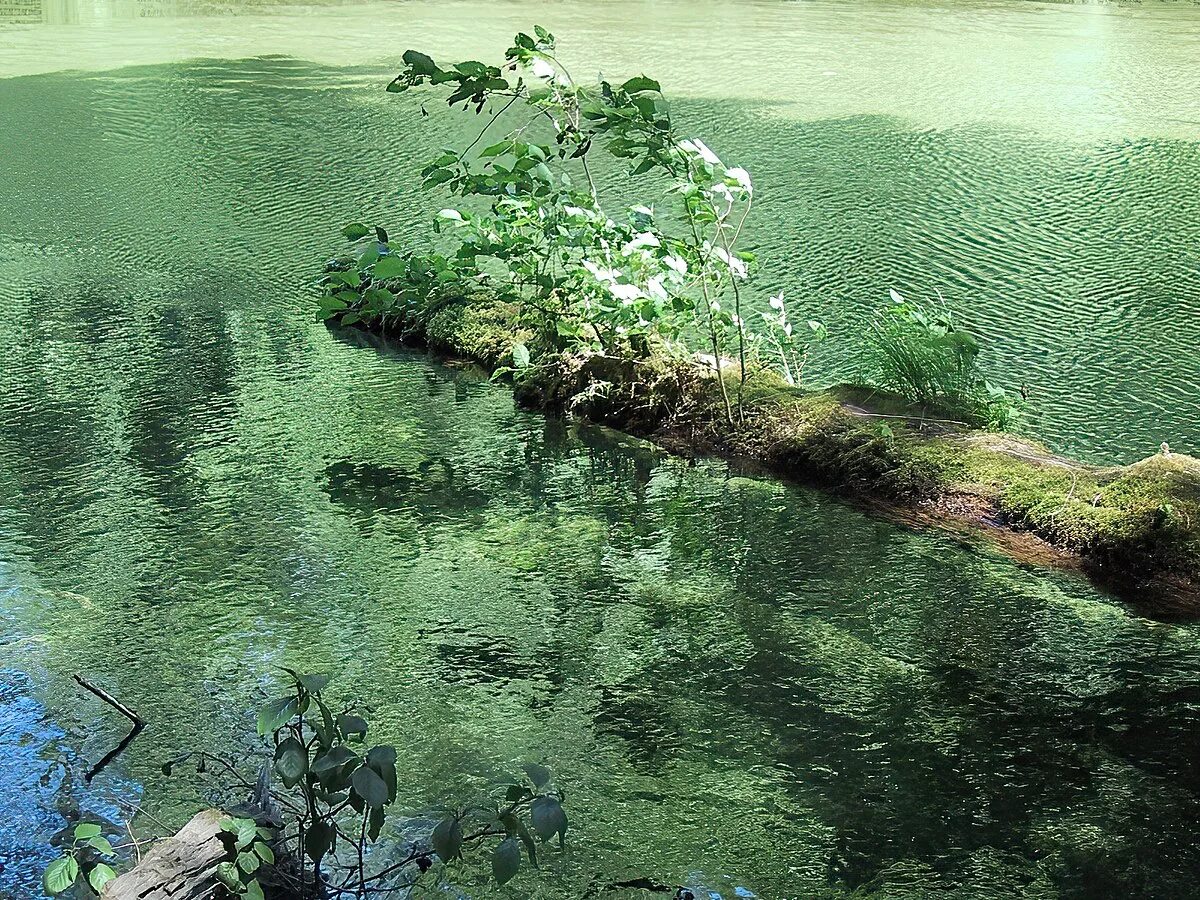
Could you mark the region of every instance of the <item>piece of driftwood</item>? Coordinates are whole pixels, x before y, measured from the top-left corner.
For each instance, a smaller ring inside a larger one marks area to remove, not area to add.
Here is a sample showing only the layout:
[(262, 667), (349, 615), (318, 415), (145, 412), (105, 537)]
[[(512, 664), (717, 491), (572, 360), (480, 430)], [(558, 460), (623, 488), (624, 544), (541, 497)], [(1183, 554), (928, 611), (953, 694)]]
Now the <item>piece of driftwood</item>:
[(218, 884), (216, 869), (220, 863), (229, 859), (229, 851), (222, 840), (219, 823), (227, 815), (220, 810), (210, 809), (198, 813), (173, 837), (156, 844), (131, 871), (109, 882), (102, 891), (101, 900), (211, 900)]

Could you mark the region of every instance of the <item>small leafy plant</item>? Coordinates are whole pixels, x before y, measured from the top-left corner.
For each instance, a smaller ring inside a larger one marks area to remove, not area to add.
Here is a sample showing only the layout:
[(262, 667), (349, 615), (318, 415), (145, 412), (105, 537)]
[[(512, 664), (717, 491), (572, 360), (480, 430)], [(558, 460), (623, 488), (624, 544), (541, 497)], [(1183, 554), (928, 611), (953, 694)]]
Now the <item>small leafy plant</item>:
[(232, 860), (221, 863), (217, 869), (217, 877), (232, 895), (247, 900), (263, 900), (264, 894), (262, 886), (255, 874), (261, 867), (275, 865), (275, 855), (268, 842), (274, 837), (269, 829), (258, 826), (254, 819), (243, 818), (226, 818), (219, 823), (221, 830), (231, 845)]
[(981, 347), (972, 335), (957, 327), (948, 309), (931, 309), (906, 299), (898, 291), (890, 290), (891, 305), (876, 316), (868, 331), (866, 353), (867, 377), (876, 386), (892, 391), (915, 403), (960, 417), (968, 424), (1004, 429), (1010, 426), (1018, 413), (1017, 403), (1001, 388), (991, 383), (978, 368)]
[[(434, 222), (446, 252), (416, 255), (389, 241), (385, 231), (355, 222), (343, 231), (348, 239), (365, 243), (327, 274), (319, 316), (346, 324), (399, 324), (430, 314), (446, 296), (466, 297), (483, 289), (514, 304), (534, 340), (513, 347), (514, 368), (525, 369), (541, 354), (588, 353), (638, 359), (652, 351), (687, 354), (686, 340), (700, 336), (719, 384), (726, 420), (741, 419), (743, 387), (756, 366), (775, 365), (794, 383), (805, 343), (824, 329), (796, 329), (769, 321), (765, 357), (758, 357), (759, 340), (747, 321), (745, 286), (755, 258), (738, 246), (756, 194), (746, 169), (725, 163), (704, 141), (679, 132), (659, 82), (644, 75), (594, 85), (577, 82), (559, 57), (555, 36), (539, 25), (532, 34), (518, 33), (499, 66), (471, 60), (443, 65), (415, 49), (404, 53), (405, 70), (386, 88), (392, 93), (433, 86), (448, 91), (446, 102), (488, 117), (475, 138), (460, 148), (446, 148), (423, 169), (424, 186), (446, 189), (463, 201), (442, 209)], [(627, 164), (630, 182), (658, 198), (620, 208), (604, 198), (591, 165), (598, 147)]]
[(100, 824), (82, 823), (75, 826), (71, 844), (64, 848), (63, 854), (48, 865), (43, 874), (43, 887), (46, 893), (52, 895), (60, 894), (72, 888), (81, 877), (91, 891), (98, 895), (106, 884), (116, 876), (114, 869), (104, 860), (112, 857), (114, 853), (113, 845), (103, 836)]
[[(542, 842), (556, 836), (562, 845), (569, 825), (560, 793), (550, 786), (551, 773), (544, 765), (525, 765), (527, 780), (503, 786), (502, 798), (486, 798), (471, 807), (448, 810), (434, 829), (428, 843), (416, 843), (410, 851), (375, 868), (367, 867), (367, 849), (379, 840), (388, 814), (397, 799), (398, 776), (396, 750), (386, 745), (367, 746), (368, 723), (352, 707), (332, 708), (322, 694), (331, 677), (288, 671), (291, 691), (263, 706), (258, 716), (258, 733), (269, 736), (274, 746), (273, 766), (286, 791), (276, 798), (293, 819), (284, 827), (285, 834), (294, 827), (299, 855), (299, 879), (303, 892), (319, 896), (360, 895), (380, 890), (381, 881), (413, 864), (421, 875), (433, 869), (435, 861), (447, 866), (470, 852), (491, 844), (491, 871), (497, 883), (504, 884), (516, 876), (524, 859), (538, 866), (537, 835)], [(261, 865), (272, 862), (263, 855), (262, 832), (254, 830), (252, 821), (233, 820), (238, 848), (236, 867), (228, 872), (239, 877), (249, 900), (256, 900), (254, 881), (245, 881)], [(340, 879), (333, 879), (323, 867), (342, 845), (350, 862)]]

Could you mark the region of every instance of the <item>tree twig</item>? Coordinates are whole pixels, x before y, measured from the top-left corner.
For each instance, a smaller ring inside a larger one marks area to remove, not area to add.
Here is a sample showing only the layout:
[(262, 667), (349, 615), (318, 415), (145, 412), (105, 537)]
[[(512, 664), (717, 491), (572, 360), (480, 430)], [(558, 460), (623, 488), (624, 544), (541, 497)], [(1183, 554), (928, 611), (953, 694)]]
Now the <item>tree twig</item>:
[(143, 729), (148, 724), (139, 714), (115, 698), (107, 692), (91, 683), (78, 674), (74, 674), (73, 679), (82, 687), (115, 709), (133, 723), (136, 731)]

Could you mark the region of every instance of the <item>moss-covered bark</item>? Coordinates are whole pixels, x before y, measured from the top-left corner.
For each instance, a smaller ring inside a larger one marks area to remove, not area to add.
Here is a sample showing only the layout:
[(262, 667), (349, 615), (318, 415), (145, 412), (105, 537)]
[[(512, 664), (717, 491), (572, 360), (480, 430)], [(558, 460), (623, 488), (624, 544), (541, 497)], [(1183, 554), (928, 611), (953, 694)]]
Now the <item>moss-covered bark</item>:
[[(691, 360), (660, 352), (636, 360), (589, 354), (548, 352), (535, 356), (534, 365), (512, 373), (518, 402), (547, 411), (573, 414), (657, 441), (677, 453), (710, 453), (753, 460), (776, 474), (818, 485), (921, 521), (976, 528), (996, 536), (1014, 555), (1039, 560), (1080, 561), (1088, 572), (1146, 608), (1200, 613), (1200, 460), (1181, 454), (1162, 454), (1125, 467), (1099, 468), (1065, 459), (1026, 439), (968, 429), (864, 388), (843, 386), (819, 392), (797, 391), (767, 372), (757, 372), (745, 387), (745, 419), (731, 424), (726, 419), (716, 378)], [(534, 336), (518, 324), (514, 306), (481, 296), (446, 303), (425, 319), (392, 323), (405, 339), (470, 359), (493, 369), (511, 366), (511, 349), (517, 341), (534, 342)]]

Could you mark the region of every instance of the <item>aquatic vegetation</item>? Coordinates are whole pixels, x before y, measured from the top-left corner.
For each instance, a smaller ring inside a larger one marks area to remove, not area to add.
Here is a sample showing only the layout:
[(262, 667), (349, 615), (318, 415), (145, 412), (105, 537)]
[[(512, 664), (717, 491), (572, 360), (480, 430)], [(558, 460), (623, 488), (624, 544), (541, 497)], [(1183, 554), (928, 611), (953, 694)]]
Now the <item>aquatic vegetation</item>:
[[(519, 373), (563, 352), (642, 360), (653, 351), (690, 356), (685, 337), (701, 335), (728, 422), (743, 418), (745, 386), (757, 367), (774, 366), (794, 385), (802, 373), (806, 342), (824, 337), (824, 327), (814, 321), (794, 330), (778, 297), (761, 331), (749, 327), (744, 292), (755, 256), (737, 246), (756, 194), (746, 169), (725, 163), (704, 141), (680, 134), (659, 82), (640, 74), (619, 84), (602, 81), (594, 87), (577, 82), (556, 55), (556, 37), (538, 26), (533, 35), (517, 34), (500, 67), (471, 60), (444, 66), (414, 49), (404, 53), (405, 69), (387, 88), (394, 93), (439, 84), (451, 91), (446, 103), (489, 117), (476, 137), (464, 147), (446, 149), (422, 170), (425, 186), (444, 186), (465, 202), (438, 212), (435, 226), (449, 248), (445, 253), (414, 253), (391, 243), (385, 230), (354, 222), (343, 231), (348, 240), (366, 242), (352, 257), (336, 262), (327, 274), (319, 316), (345, 324), (390, 324), (415, 318), (433, 322), (482, 289), (513, 306), (518, 331), (487, 354)], [(629, 165), (628, 175), (637, 191), (660, 198), (611, 212), (589, 165), (589, 155), (599, 146)]]
[(890, 306), (877, 314), (867, 332), (865, 362), (867, 383), (874, 384), (934, 411), (962, 418), (966, 423), (1004, 430), (1010, 427), (1019, 408), (1006, 391), (991, 383), (980, 371), (978, 363), (981, 349), (977, 339), (956, 325), (948, 308), (932, 309), (906, 299), (892, 289)]

